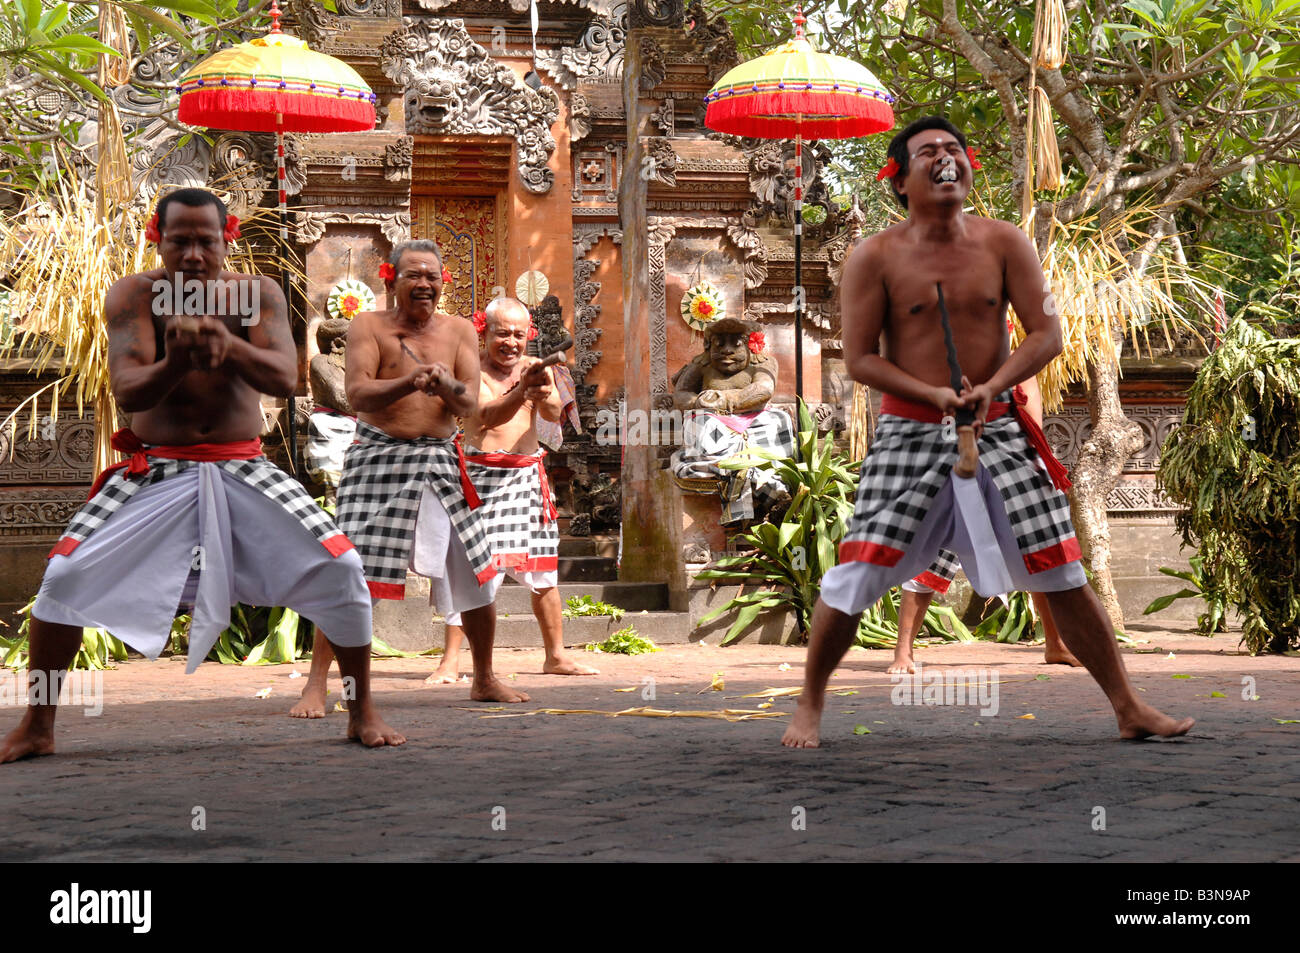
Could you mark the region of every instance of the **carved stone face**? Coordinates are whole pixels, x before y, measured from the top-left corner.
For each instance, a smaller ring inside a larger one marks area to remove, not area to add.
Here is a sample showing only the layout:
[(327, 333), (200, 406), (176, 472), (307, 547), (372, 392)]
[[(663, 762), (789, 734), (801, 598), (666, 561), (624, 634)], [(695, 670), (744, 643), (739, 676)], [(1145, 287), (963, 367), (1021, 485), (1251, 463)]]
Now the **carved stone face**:
[(731, 375), (744, 371), (748, 365), (749, 359), (746, 336), (742, 333), (719, 332), (709, 336), (707, 342), (707, 352), (711, 367), (720, 374)]
[(435, 69), (426, 78), (422, 79), (414, 90), (415, 108), (422, 123), (432, 126), (440, 125), (446, 122), (457, 103), (456, 90), (458, 76), (445, 70)]

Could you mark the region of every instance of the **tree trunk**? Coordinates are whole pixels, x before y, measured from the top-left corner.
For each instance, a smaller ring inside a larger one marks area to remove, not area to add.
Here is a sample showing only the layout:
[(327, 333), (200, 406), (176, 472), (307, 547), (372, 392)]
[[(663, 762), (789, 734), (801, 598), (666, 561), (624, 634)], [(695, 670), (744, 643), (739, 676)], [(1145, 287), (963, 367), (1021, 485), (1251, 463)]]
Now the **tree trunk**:
[(1089, 438), (1082, 447), (1071, 477), (1073, 484), (1071, 495), (1073, 520), (1084, 558), (1093, 574), (1092, 585), (1116, 628), (1123, 630), (1124, 620), (1110, 573), (1111, 540), (1107, 514), (1107, 498), (1117, 483), (1125, 462), (1143, 445), (1142, 429), (1125, 417), (1118, 393), (1118, 359), (1123, 343), (1122, 337), (1116, 337), (1116, 363), (1088, 363), (1087, 393), (1092, 430)]

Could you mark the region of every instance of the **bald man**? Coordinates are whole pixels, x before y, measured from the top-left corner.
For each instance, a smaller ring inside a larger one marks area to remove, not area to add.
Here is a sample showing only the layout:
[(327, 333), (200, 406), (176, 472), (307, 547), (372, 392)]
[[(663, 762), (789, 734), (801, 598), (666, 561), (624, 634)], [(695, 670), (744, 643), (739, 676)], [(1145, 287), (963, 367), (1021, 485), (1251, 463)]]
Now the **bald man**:
[[(564, 651), (557, 564), (559, 534), (536, 427), (537, 417), (556, 424), (564, 410), (549, 369), (525, 352), (534, 325), (527, 307), (513, 298), (494, 298), (486, 309), (482, 337), (480, 391), (477, 411), (463, 421), (468, 473), (482, 501), (494, 566), (530, 589), (533, 614), (540, 625), (545, 651), (544, 674), (591, 675), (598, 671), (573, 661)], [(455, 683), (459, 676), (459, 658), (463, 635), (459, 613), (448, 614), (443, 660), (426, 682), (430, 684)], [(500, 577), (487, 585), (500, 585)]]

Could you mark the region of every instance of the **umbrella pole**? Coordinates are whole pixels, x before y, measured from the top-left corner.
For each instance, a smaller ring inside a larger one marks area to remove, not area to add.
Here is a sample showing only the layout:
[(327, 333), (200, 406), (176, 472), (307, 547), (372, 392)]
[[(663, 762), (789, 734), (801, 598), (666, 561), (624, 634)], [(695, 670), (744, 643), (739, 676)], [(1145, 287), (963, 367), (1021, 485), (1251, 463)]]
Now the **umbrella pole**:
[(797, 116), (796, 121), (795, 156), (796, 168), (794, 191), (794, 253), (795, 257), (794, 274), (795, 318), (794, 328), (795, 340), (795, 382), (796, 398), (803, 400), (803, 314), (805, 293), (802, 284), (801, 254), (802, 248), (802, 137), (797, 125), (802, 116)]
[[(284, 136), (281, 114), (277, 113), (277, 129), (276, 134), (279, 231), (278, 263), (280, 284), (286, 300), (286, 314), (288, 317), (288, 276), (284, 265), (289, 253)], [(289, 397), (287, 405), (287, 432), (289, 473), (297, 475), (296, 396), (297, 376), (295, 372), (295, 386)], [(297, 360), (297, 352), (295, 343), (295, 363)], [(290, 320), (291, 340), (292, 336), (292, 321)]]

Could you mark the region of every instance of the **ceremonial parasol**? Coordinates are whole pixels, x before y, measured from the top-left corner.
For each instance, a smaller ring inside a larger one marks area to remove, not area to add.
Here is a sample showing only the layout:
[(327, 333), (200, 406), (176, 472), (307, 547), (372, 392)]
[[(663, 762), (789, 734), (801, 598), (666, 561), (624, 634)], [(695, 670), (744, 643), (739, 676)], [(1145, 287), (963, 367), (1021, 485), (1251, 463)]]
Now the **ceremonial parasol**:
[(849, 138), (874, 134), (894, 127), (893, 98), (869, 70), (850, 59), (817, 51), (803, 34), (805, 19), (800, 5), (793, 19), (795, 37), (774, 50), (738, 66), (723, 76), (704, 97), (706, 108), (705, 124), (716, 131), (749, 137), (795, 140), (794, 234), (795, 244), (795, 345), (796, 395), (803, 397), (802, 322), (804, 306), (801, 267), (802, 241), (803, 139)]
[[(272, 25), (268, 34), (217, 52), (196, 65), (180, 79), (178, 120), (189, 125), (252, 132), (274, 132), (276, 137), (278, 197), (282, 254), (287, 254), (288, 234), (284, 157), (284, 133), (362, 131), (374, 129), (376, 96), (356, 71), (339, 59), (310, 50), (304, 40), (281, 32), (278, 0), (271, 0)], [(290, 465), (294, 469), (295, 423), (292, 402), (289, 415)]]

